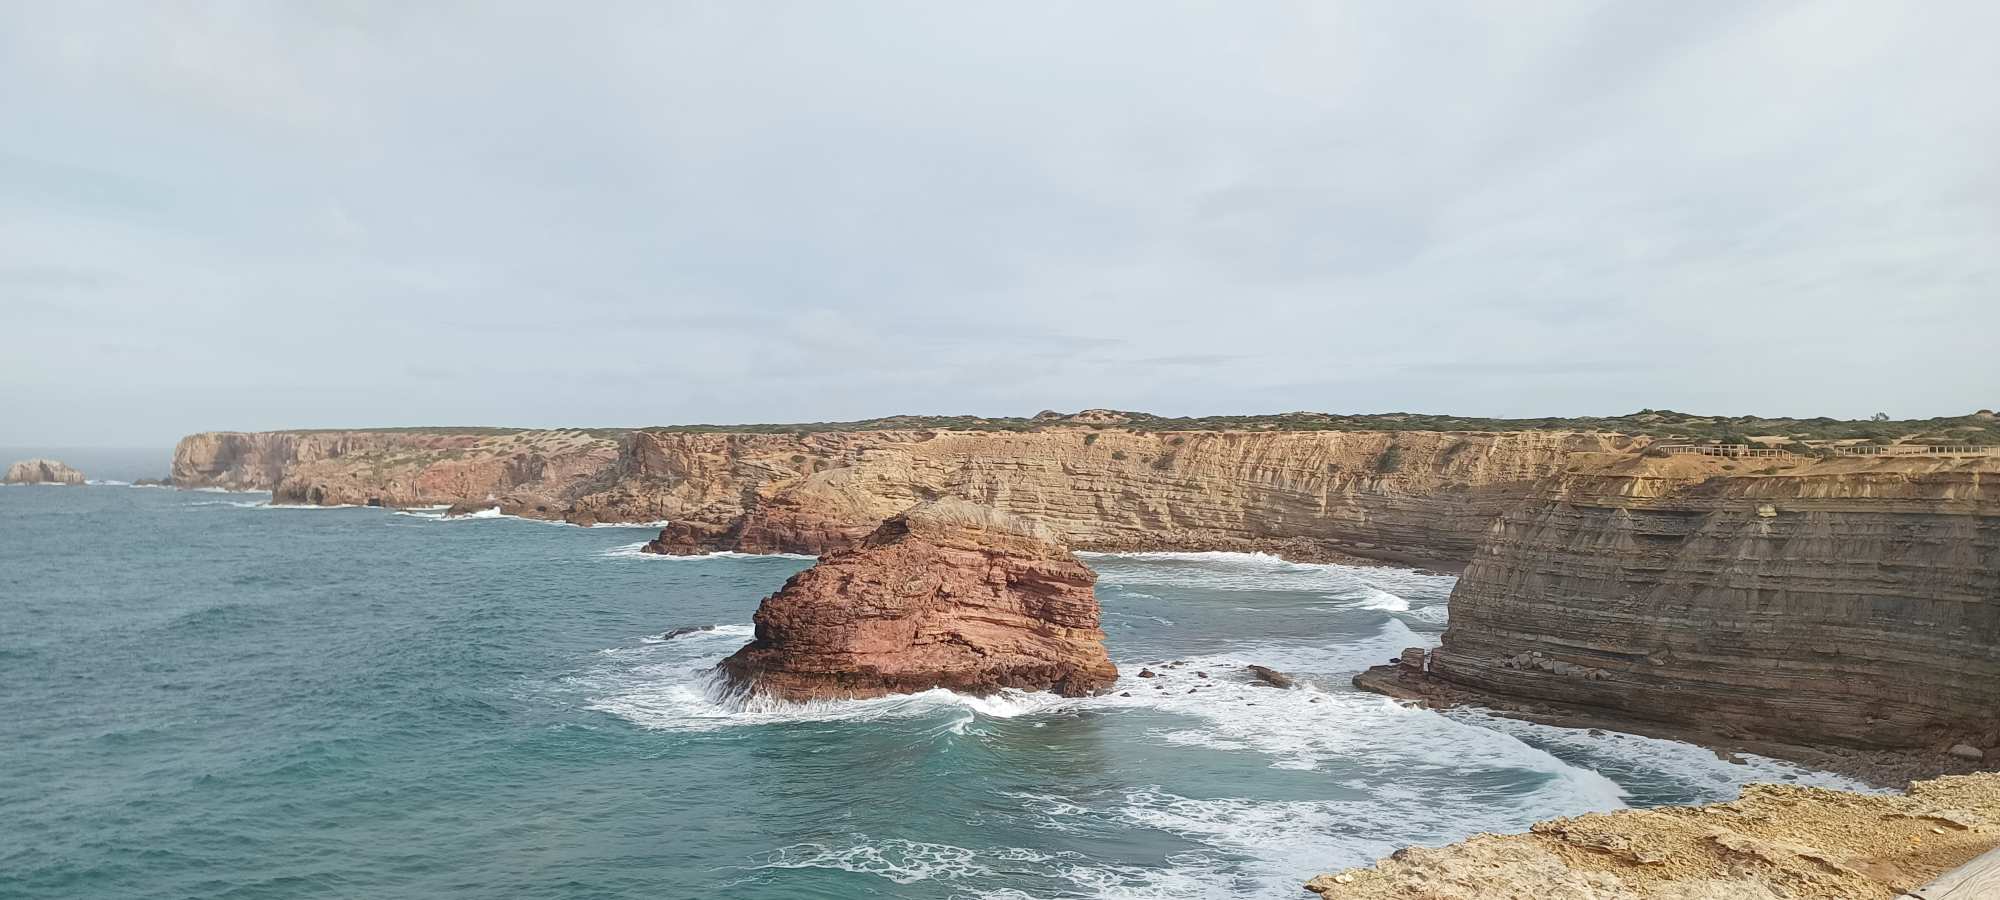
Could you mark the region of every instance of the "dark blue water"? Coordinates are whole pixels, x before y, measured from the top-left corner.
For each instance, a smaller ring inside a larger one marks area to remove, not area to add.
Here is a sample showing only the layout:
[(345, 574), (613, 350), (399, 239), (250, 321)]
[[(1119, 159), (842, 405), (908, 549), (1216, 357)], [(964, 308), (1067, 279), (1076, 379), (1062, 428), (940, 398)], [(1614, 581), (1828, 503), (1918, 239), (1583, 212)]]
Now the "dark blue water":
[[(1747, 780), (1801, 775), (1774, 762), (1735, 767), (1687, 745), (1406, 709), (1346, 687), (1347, 675), (1439, 632), (1451, 579), (1396, 570), (1299, 565), (1238, 555), (1092, 557), (1124, 694), (1076, 702), (1033, 694), (980, 700), (942, 694), (815, 707), (735, 708), (711, 699), (704, 670), (744, 641), (756, 602), (809, 561), (786, 558), (661, 559), (631, 552), (648, 530), (568, 527), (505, 518), (452, 520), (371, 509), (279, 509), (249, 495), (106, 487), (8, 487), (0, 501), (0, 897), (741, 898), (1293, 897), (1309, 875), (1371, 860), (1405, 843), (1437, 843), (1587, 809), (1729, 797)], [(1311, 677), (1319, 690), (1281, 691), (1249, 685), (1239, 670), (1253, 661)], [(658, 636), (683, 624), (722, 627), (671, 641)], [(1144, 664), (1168, 677), (1134, 678)]]

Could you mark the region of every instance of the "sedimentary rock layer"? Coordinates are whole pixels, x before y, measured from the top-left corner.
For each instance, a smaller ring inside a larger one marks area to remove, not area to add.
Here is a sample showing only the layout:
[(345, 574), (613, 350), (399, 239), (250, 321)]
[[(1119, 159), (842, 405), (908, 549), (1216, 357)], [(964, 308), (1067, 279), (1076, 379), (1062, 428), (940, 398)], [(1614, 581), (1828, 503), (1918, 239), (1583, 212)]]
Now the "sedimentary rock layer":
[(508, 513), (562, 519), (576, 497), (600, 487), (619, 462), (619, 439), (580, 431), (480, 431), (208, 432), (187, 436), (176, 447), (171, 479), (177, 486), (273, 491), (273, 502), (324, 505), (374, 505), (403, 507), (436, 504), (470, 508), (500, 508)]
[(176, 453), (175, 480), (183, 486), (272, 488), (282, 501), (397, 505), (495, 503), (508, 512), (580, 522), (673, 521), (651, 549), (675, 554), (727, 550), (816, 554), (861, 540), (884, 519), (928, 498), (957, 497), (1037, 519), (1076, 549), (1268, 550), (1295, 557), (1364, 558), (1452, 566), (1467, 558), (1492, 518), (1529, 496), (1576, 453), (1631, 448), (1645, 442), (1614, 434), (1555, 432), (1139, 432), (1059, 427), (1028, 433), (913, 429), (789, 434), (641, 431), (618, 435), (539, 431), (500, 435), (413, 432), (198, 434), (185, 439)]
[(732, 682), (759, 694), (790, 700), (852, 699), (941, 688), (982, 695), (1008, 688), (1086, 695), (1107, 689), (1118, 677), (1104, 647), (1093, 574), (1040, 525), (961, 500), (926, 502), (884, 522), (866, 540), (830, 554), (763, 601), (755, 615), (756, 639), (721, 663)]
[(1587, 815), (1536, 823), (1527, 835), (1482, 835), (1439, 849), (1408, 848), (1375, 865), (1312, 879), (1305, 887), (1330, 900), (1818, 900), (1900, 897), (1992, 849), (2000, 840), (2000, 773), (1942, 778), (1912, 784), (1906, 796), (1865, 795), (1798, 786), (1751, 785), (1739, 800), (1711, 805)]
[(1546, 497), (1500, 516), (1453, 592), (1449, 630), (1430, 658), (1430, 677), (1497, 694), (1697, 728), (1731, 737), (1868, 747), (1945, 749), (1960, 743), (1987, 750), (2000, 746), (2000, 459), (1844, 460), (1765, 467), (1694, 457), (1616, 459), (1551, 481)]
[(14, 463), (10, 465), (0, 483), (17, 484), (85, 484), (85, 477), (82, 473), (59, 461), (37, 458)]

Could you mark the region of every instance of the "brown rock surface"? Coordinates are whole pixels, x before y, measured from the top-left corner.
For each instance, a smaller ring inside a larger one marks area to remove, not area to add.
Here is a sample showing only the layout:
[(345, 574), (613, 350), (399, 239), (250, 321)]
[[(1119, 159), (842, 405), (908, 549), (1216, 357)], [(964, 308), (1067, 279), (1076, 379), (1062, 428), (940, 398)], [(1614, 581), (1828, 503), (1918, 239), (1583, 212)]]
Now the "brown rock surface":
[(1920, 886), (2000, 844), (2000, 773), (1916, 781), (1905, 795), (1867, 795), (1799, 786), (1751, 785), (1736, 802), (1589, 815), (1538, 822), (1528, 834), (1478, 836), (1444, 848), (1407, 848), (1372, 866), (1314, 878), (1306, 888), (1330, 900), (1826, 900), (1889, 899)]
[(891, 518), (859, 544), (829, 554), (762, 602), (755, 616), (757, 638), (721, 664), (731, 681), (755, 693), (789, 700), (852, 699), (941, 688), (986, 695), (1003, 688), (1050, 690), (1070, 696), (1099, 693), (1118, 677), (1104, 647), (1092, 574), (1042, 526), (985, 507), (952, 499), (924, 503)]
[(583, 431), (514, 431), (480, 429), (461, 431), (210, 432), (185, 437), (176, 448), (172, 477), (176, 486), (272, 491), (274, 503), (405, 507), (438, 504), (466, 510), (498, 508), (507, 513), (547, 519), (564, 519), (576, 497), (601, 488), (621, 457), (619, 439)]
[(10, 465), (0, 483), (15, 484), (53, 484), (80, 485), (85, 483), (85, 477), (82, 473), (59, 461), (37, 458), (17, 462)]

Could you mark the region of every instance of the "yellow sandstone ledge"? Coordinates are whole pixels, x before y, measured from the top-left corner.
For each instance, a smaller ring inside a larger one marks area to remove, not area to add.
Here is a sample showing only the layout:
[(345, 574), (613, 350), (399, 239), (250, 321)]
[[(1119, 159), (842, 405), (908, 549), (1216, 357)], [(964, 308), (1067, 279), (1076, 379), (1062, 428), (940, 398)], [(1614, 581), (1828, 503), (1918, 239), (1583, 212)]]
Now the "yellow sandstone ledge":
[[(1374, 865), (1315, 878), (1305, 888), (1331, 900), (1834, 900), (1904, 897), (2000, 845), (2000, 772), (1915, 781), (1903, 795), (1871, 795), (1788, 785), (1752, 785), (1735, 802), (1585, 815), (1536, 823), (1527, 834), (1482, 835), (1440, 849), (1407, 848)], [(1965, 897), (2000, 897), (2000, 884), (1990, 894), (1975, 886)]]

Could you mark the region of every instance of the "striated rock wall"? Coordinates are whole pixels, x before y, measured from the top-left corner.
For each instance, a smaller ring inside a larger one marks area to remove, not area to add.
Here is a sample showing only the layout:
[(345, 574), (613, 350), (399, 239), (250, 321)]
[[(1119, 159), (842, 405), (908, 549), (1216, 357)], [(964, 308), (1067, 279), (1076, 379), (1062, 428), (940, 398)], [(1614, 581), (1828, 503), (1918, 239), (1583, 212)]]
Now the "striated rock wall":
[(1452, 567), (1465, 560), (1494, 516), (1534, 494), (1541, 479), (1561, 471), (1573, 454), (1642, 447), (1646, 440), (1605, 433), (1556, 432), (1127, 431), (1064, 427), (1028, 432), (899, 429), (791, 434), (640, 431), (614, 436), (568, 432), (477, 434), (442, 432), (332, 432), (208, 433), (189, 436), (177, 448), (174, 476), (177, 485), (273, 489), (278, 502), (499, 505), (505, 512), (584, 523), (672, 521), (651, 549), (674, 554), (716, 551), (819, 553), (863, 540), (884, 519), (925, 500), (951, 496), (1038, 519), (1077, 549), (1265, 550), (1297, 558), (1370, 559)]
[(236, 490), (271, 490), (276, 503), (397, 506), (450, 505), (468, 508), (500, 508), (509, 513), (561, 519), (577, 496), (597, 488), (618, 461), (620, 441), (580, 431), (466, 432), (438, 431), (340, 431), (330, 432), (199, 433), (182, 439), (176, 447), (171, 479), (179, 488), (218, 487)]
[(817, 553), (861, 539), (884, 517), (925, 499), (954, 496), (1039, 520), (1077, 549), (1268, 550), (1299, 558), (1364, 558), (1450, 566), (1468, 557), (1491, 519), (1528, 496), (1575, 453), (1629, 449), (1635, 441), (1618, 435), (1556, 432), (1468, 433), (1412, 432), (1143, 432), (1054, 429), (1029, 433), (902, 431), (784, 435), (637, 433), (625, 474), (609, 491), (582, 498), (577, 506), (600, 518), (675, 520), (652, 549), (672, 553), (724, 551)]
[[(1443, 848), (1407, 848), (1374, 865), (1315, 878), (1305, 888), (1330, 900), (1806, 900), (1903, 897), (2000, 844), (2000, 774), (1981, 774), (1914, 782), (1906, 795), (1869, 795), (1786, 785), (1750, 785), (1739, 800), (1711, 805), (1584, 815), (1536, 823), (1526, 835), (1481, 835)], [(1963, 898), (1992, 896), (1968, 884)]]
[(1106, 652), (1093, 586), (1096, 576), (1038, 524), (960, 500), (939, 500), (921, 504), (884, 522), (864, 541), (830, 554), (761, 603), (755, 615), (756, 639), (721, 663), (730, 680), (757, 694), (795, 701), (862, 698), (940, 688), (985, 695), (1006, 688), (1055, 691), (1070, 696), (1098, 693), (1116, 682), (1117, 673)]
[(1546, 497), (1498, 517), (1452, 594), (1450, 627), (1430, 660), (1430, 677), (1476, 690), (1700, 729), (1728, 737), (1867, 747), (1945, 749), (1961, 742), (1988, 749), (2000, 746), (2000, 459), (1842, 460), (1770, 466), (1697, 457), (1607, 459), (1551, 481)]

